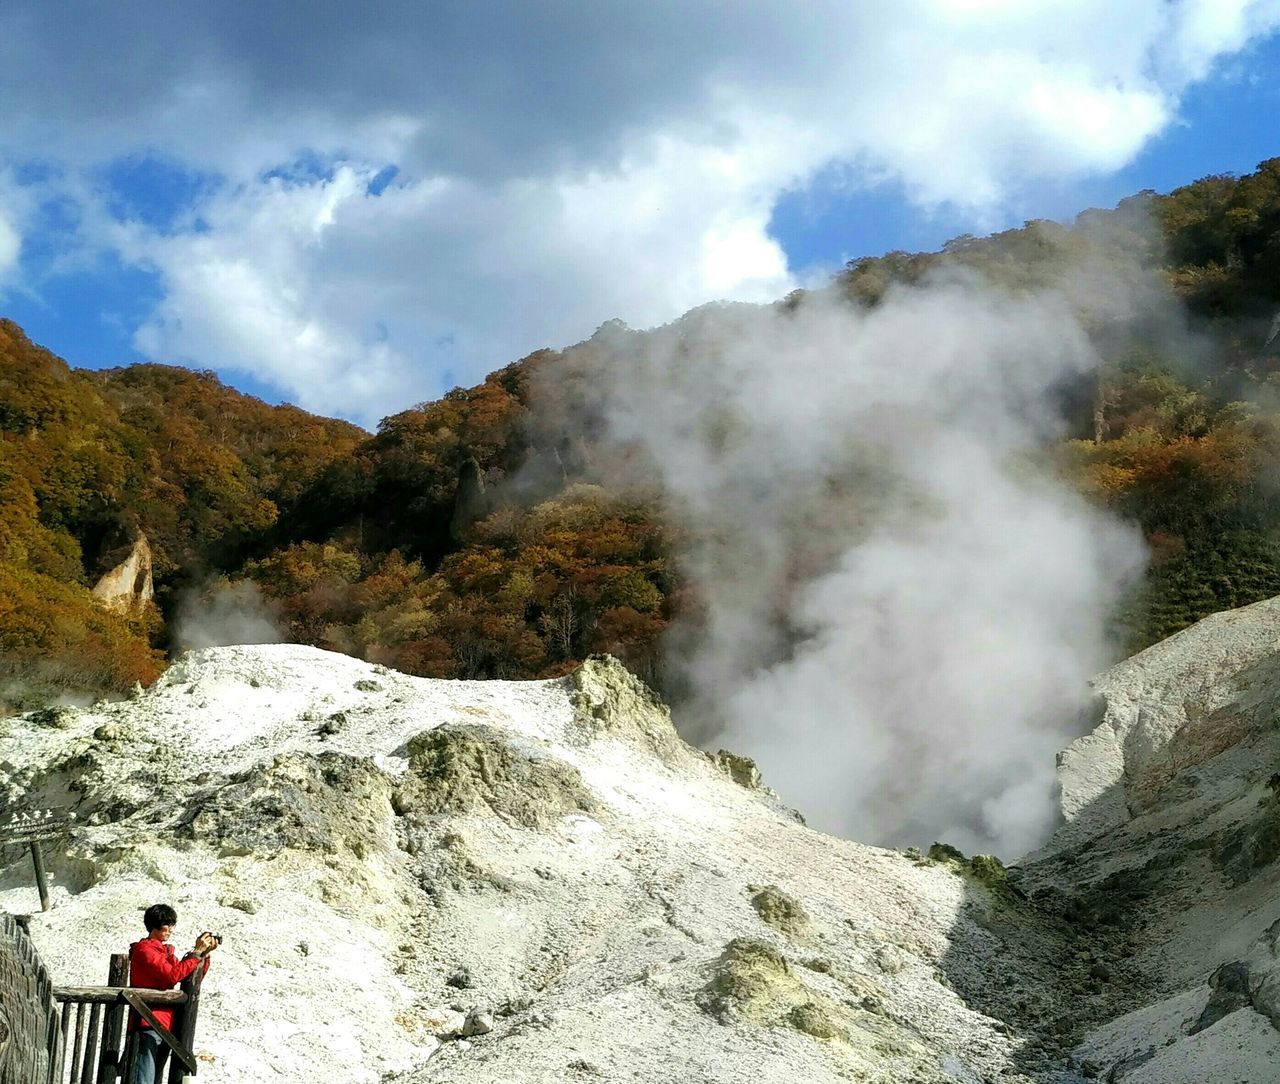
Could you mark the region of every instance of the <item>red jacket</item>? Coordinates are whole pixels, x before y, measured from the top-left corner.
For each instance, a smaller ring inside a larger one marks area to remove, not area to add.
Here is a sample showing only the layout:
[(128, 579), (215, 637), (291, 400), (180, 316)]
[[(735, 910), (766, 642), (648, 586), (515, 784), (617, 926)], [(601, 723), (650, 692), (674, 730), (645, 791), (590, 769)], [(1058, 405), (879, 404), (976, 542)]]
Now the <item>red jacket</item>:
[[(210, 961), (191, 955), (179, 961), (171, 944), (149, 937), (130, 945), (130, 986), (155, 989), (169, 989), (193, 974), (203, 962), (203, 973), (207, 973)], [(173, 1007), (157, 1005), (151, 1008), (158, 1022), (172, 1031), (174, 1011)], [(139, 1018), (137, 1012), (130, 1012), (129, 1030), (150, 1027), (147, 1022)]]

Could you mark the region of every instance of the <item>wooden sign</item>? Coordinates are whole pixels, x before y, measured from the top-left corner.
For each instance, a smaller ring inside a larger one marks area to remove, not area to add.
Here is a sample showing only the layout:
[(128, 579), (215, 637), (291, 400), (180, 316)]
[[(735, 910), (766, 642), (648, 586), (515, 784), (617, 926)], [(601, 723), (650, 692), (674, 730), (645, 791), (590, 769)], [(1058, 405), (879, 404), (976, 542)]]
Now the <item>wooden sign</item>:
[(45, 810), (33, 810), (16, 810), (0, 816), (0, 845), (35, 842), (56, 837), (67, 832), (73, 818), (71, 814)]
[(0, 845), (27, 844), (30, 849), (42, 910), (47, 912), (50, 908), (50, 900), (46, 880), (40, 841), (61, 836), (69, 830), (73, 815), (49, 810), (30, 809), (13, 811), (0, 817)]

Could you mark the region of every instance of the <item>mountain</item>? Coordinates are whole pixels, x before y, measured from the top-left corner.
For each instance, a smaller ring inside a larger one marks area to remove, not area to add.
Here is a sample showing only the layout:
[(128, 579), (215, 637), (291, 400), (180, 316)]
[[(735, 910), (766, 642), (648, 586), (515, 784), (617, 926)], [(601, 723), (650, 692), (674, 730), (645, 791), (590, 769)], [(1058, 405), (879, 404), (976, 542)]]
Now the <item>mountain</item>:
[[(362, 432), (347, 423), (315, 418), (293, 407), (271, 407), (220, 384), (211, 374), (154, 365), (95, 372), (76, 370), (31, 342), (11, 321), (0, 321), (0, 658), (1, 700), (20, 706), (48, 701), (65, 691), (125, 691), (137, 680), (147, 684), (160, 672), (167, 635), (161, 612), (171, 614), (182, 586), (242, 562), (249, 541), (261, 538), (325, 464), (353, 449)], [(99, 578), (128, 557), (140, 533), (147, 539), (161, 610), (147, 604), (115, 613), (96, 605), (89, 592)]]
[[(30, 917), (31, 936), (58, 984), (102, 983), (107, 956), (141, 934), (140, 909), (160, 899), (176, 905), (183, 934), (209, 927), (225, 935), (203, 995), (197, 1052), (209, 1081), (341, 1079), (358, 1082), (633, 1080), (963, 1082), (1265, 1084), (1280, 1054), (1276, 800), (1277, 603), (1272, 601), (1203, 622), (1099, 678), (1099, 726), (1062, 759), (1064, 825), (1045, 848), (1010, 867), (937, 844), (926, 854), (877, 849), (814, 832), (770, 793), (749, 761), (686, 746), (662, 704), (614, 660), (593, 660), (564, 678), (533, 682), (439, 682), (299, 645), (217, 648), (184, 656), (148, 691), (121, 703), (38, 712), (0, 722), (6, 758), (0, 784), (3, 803), (76, 810), (74, 835), (49, 849), (54, 909)], [(10, 912), (34, 909), (26, 853), (6, 851), (0, 902)]]
[[(703, 585), (679, 559), (684, 526), (659, 487), (605, 431), (601, 374), (622, 372), (662, 337), (703, 344), (691, 361), (710, 365), (717, 326), (732, 324), (734, 307), (709, 306), (655, 332), (631, 332), (613, 322), (574, 348), (533, 354), (468, 388), (386, 418), (375, 434), (240, 395), (207, 374), (152, 364), (98, 372), (73, 369), (0, 322), (0, 599), (1, 701), (19, 709), (66, 694), (120, 693), (156, 677), (168, 651), (218, 639), (183, 631), (186, 616), (205, 607), (235, 616), (245, 609), (274, 636), (335, 650), (425, 676), (522, 678), (561, 675), (593, 652), (612, 652), (653, 685), (678, 698), (686, 676), (666, 665), (671, 640), (695, 641), (706, 618)], [(1103, 361), (1098, 371), (1065, 383), (1057, 394), (1065, 428), (1044, 450), (1052, 469), (1096, 503), (1141, 526), (1153, 559), (1146, 579), (1120, 613), (1116, 636), (1132, 651), (1210, 615), (1280, 593), (1280, 506), (1274, 481), (1280, 430), (1275, 394), (1280, 340), (1269, 333), (1280, 303), (1280, 158), (1243, 177), (1212, 176), (1165, 195), (1141, 193), (1112, 210), (1086, 210), (1070, 225), (1037, 221), (987, 238), (960, 237), (939, 252), (856, 259), (824, 290), (794, 294), (770, 309), (789, 314), (834, 297), (858, 312), (873, 311), (890, 291), (960, 274), (1012, 295), (1048, 288), (1066, 296)], [(106, 615), (89, 598), (94, 584), (127, 556), (141, 533), (152, 549), (156, 607)], [(724, 437), (740, 423), (709, 409), (703, 422)], [(854, 475), (831, 480), (832, 502), (862, 484)], [(820, 547), (791, 558), (801, 569), (827, 559)]]

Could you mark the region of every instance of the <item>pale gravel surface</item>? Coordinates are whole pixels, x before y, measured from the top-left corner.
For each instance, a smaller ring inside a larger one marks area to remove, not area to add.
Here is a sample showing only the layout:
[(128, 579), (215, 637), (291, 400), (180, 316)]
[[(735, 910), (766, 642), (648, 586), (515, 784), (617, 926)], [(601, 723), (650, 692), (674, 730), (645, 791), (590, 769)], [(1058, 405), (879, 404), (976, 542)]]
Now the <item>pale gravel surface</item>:
[[(787, 816), (768, 795), (744, 789), (677, 739), (661, 711), (620, 718), (603, 708), (595, 725), (575, 718), (570, 682), (446, 682), (407, 677), (349, 658), (295, 645), (216, 648), (187, 657), (138, 700), (70, 713), (60, 725), (0, 720), (0, 796), (45, 804), (83, 800), (90, 814), (67, 853), (52, 856), (55, 909), (32, 917), (32, 935), (58, 983), (101, 983), (108, 955), (141, 934), (140, 908), (161, 899), (180, 909), (180, 943), (209, 927), (227, 936), (206, 988), (199, 1043), (202, 1081), (502, 1081), (929, 1081), (1030, 1080), (1015, 1068), (1022, 1039), (967, 1005), (956, 990), (997, 981), (1010, 966), (1034, 996), (1051, 1000), (1058, 965), (1052, 945), (1036, 958), (1013, 960), (1001, 940), (1001, 904), (947, 867), (821, 835)], [(529, 827), (486, 809), (399, 818), (388, 799), (409, 770), (409, 738), (440, 725), (485, 724), (520, 754), (573, 766), (594, 804)], [(255, 785), (290, 786), (324, 813), (325, 842), (242, 853), (177, 823), (227, 793), (228, 777), (248, 772)], [(774, 945), (789, 961), (789, 986), (754, 1019), (720, 1022), (697, 1004), (727, 941), (746, 936)], [(812, 921), (791, 937), (765, 924), (750, 905), (754, 888), (768, 883), (800, 901)], [(820, 1040), (784, 1023), (798, 993), (839, 1011), (845, 1036)], [(465, 1043), (437, 1039), (450, 1005), (502, 1009), (492, 1032)], [(0, 883), (0, 907), (30, 913), (34, 903), (25, 860), (12, 852)], [(306, 765), (335, 752), (370, 766), (373, 774), (315, 775)], [(608, 698), (620, 672), (607, 667), (588, 695)], [(470, 986), (447, 985), (457, 968), (469, 970)], [(344, 717), (331, 735), (319, 733), (336, 712)]]

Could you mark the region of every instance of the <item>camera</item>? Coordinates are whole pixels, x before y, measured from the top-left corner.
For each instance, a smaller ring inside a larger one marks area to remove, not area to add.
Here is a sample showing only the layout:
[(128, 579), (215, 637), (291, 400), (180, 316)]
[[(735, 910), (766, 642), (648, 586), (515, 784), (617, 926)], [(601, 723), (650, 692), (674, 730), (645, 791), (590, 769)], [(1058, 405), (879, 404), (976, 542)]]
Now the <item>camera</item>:
[(203, 937), (208, 937), (214, 940), (217, 945), (221, 945), (223, 939), (222, 935), (214, 933), (210, 931), (205, 931), (200, 935)]

